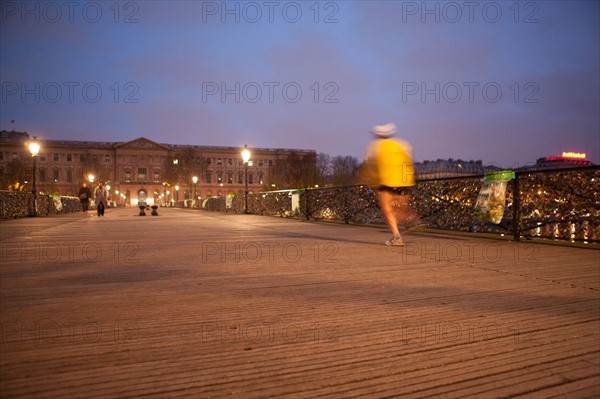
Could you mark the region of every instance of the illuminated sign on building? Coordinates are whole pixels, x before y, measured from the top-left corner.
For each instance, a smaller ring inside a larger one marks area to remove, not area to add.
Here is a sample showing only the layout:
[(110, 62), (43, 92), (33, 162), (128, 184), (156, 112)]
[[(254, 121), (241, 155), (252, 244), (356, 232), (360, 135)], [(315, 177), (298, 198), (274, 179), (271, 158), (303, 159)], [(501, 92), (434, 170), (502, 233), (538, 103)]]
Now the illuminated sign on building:
[(566, 152), (562, 152), (562, 157), (567, 158), (586, 159), (586, 154), (584, 153)]
[(585, 153), (568, 152), (562, 152), (562, 155), (558, 156), (552, 156), (543, 158), (539, 158), (534, 166), (527, 169), (545, 169), (575, 167), (582, 167), (595, 165), (587, 159)]

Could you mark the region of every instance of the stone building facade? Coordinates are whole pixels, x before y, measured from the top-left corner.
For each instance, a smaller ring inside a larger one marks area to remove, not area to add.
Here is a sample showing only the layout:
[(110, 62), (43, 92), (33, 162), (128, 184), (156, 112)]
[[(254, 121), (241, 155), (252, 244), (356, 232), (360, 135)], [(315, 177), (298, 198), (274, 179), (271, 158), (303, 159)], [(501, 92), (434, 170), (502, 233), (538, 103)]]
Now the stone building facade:
[[(36, 186), (38, 193), (76, 196), (83, 182), (87, 181), (89, 186), (90, 175), (94, 176), (94, 186), (100, 179), (110, 186), (110, 200), (119, 205), (136, 205), (139, 199), (151, 204), (161, 205), (196, 198), (232, 195), (243, 195), (245, 191), (245, 167), (241, 157), (242, 148), (236, 147), (163, 144), (142, 137), (126, 142), (108, 142), (49, 140), (38, 139), (41, 149), (36, 161)], [(27, 190), (31, 190), (32, 158), (26, 145), (34, 138), (26, 133), (2, 131), (0, 135), (0, 180), (5, 191), (10, 181), (21, 180)], [(248, 167), (248, 192), (255, 192), (278, 189), (275, 177), (278, 164), (291, 155), (316, 159), (315, 150), (291, 149), (248, 148), (251, 152), (251, 161)], [(195, 185), (192, 180), (194, 176), (199, 177)]]

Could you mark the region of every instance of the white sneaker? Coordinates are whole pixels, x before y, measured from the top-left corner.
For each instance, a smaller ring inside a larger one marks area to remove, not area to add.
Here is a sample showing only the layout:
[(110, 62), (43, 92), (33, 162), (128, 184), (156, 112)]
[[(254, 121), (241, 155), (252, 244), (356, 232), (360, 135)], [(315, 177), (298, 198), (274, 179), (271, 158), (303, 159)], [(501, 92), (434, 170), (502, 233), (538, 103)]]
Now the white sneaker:
[(404, 243), (402, 237), (393, 237), (389, 240), (385, 241), (385, 244), (388, 246), (404, 246)]

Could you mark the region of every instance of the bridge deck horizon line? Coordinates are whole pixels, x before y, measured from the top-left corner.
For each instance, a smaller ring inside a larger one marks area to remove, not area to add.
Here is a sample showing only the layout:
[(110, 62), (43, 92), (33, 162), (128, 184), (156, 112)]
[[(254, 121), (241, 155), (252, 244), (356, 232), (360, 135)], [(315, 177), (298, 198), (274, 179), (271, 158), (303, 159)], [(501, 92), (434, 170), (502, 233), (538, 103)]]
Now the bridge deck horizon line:
[[(515, 242), (512, 232), (507, 230), (505, 234), (486, 232), (479, 232), (475, 233), (460, 230), (446, 229), (440, 229), (428, 227), (423, 227), (412, 232), (433, 235), (445, 235), (469, 237), (480, 239), (487, 239), (496, 240), (502, 242)], [(554, 245), (586, 249), (591, 249), (600, 250), (600, 242), (592, 240), (584, 242), (559, 238), (551, 238), (540, 237), (522, 236), (518, 242), (545, 245)], [(340, 220), (319, 219), (300, 217), (284, 217), (276, 215), (251, 214), (250, 215), (287, 220), (292, 221), (310, 223), (320, 223), (344, 226), (355, 226), (387, 230), (387, 225), (373, 223), (369, 224), (339, 221)], [(206, 213), (211, 214), (215, 213), (232, 216), (244, 214), (233, 212), (218, 212), (185, 208), (158, 207), (157, 210), (161, 212), (158, 216), (162, 216), (162, 210), (169, 212), (175, 210), (185, 212), (189, 212), (198, 216)], [(42, 215), (37, 217), (64, 218), (78, 218), (83, 212), (78, 212), (74, 213)], [(139, 216), (138, 211), (132, 207), (122, 208), (109, 208), (109, 212), (115, 211), (121, 212), (127, 209), (132, 209), (131, 213), (126, 216)], [(31, 217), (16, 217), (12, 218), (0, 219), (0, 223), (16, 220), (25, 220)], [(87, 211), (88, 216), (95, 216), (95, 211)], [(150, 212), (146, 211), (146, 216), (151, 216)], [(401, 233), (406, 234), (403, 230), (401, 226)]]

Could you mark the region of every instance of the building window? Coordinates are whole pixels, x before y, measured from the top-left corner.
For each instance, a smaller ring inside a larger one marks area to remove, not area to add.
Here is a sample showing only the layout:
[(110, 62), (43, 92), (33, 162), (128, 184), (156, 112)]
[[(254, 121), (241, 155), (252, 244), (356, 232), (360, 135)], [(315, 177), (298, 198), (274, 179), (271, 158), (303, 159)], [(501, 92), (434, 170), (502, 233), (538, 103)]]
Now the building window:
[[(206, 173), (205, 177), (206, 183), (212, 183), (212, 174), (210, 173)], [(209, 193), (208, 195), (210, 195)]]
[(67, 154), (66, 159), (67, 162), (72, 162), (72, 154)]
[(218, 171), (217, 174), (217, 182), (218, 184), (222, 183), (222, 173), (223, 175), (222, 171)]
[(217, 158), (217, 166), (221, 166), (222, 164), (222, 160), (221, 158)]
[(12, 159), (13, 161), (18, 159), (18, 154), (16, 153), (12, 153)]
[(125, 181), (127, 182), (131, 182), (131, 172), (129, 171), (125, 171)]
[(137, 181), (144, 182), (146, 181), (146, 168), (138, 168), (138, 177)]
[(232, 166), (233, 164), (233, 159), (231, 158), (229, 158), (227, 162), (228, 167), (229, 166)]
[(263, 165), (263, 160), (259, 160), (258, 165), (260, 167), (264, 166)]
[(44, 161), (46, 161), (46, 155), (44, 154), (40, 154), (40, 161), (46, 162)]
[(263, 172), (259, 172), (258, 175), (258, 184), (264, 184), (263, 176)]
[(243, 182), (243, 172), (238, 172), (238, 184), (242, 184)]
[(249, 173), (248, 176), (248, 184), (253, 184), (253, 173)]
[(0, 161), (3, 161), (4, 159), (4, 153), (2, 152), (0, 152)]
[(105, 157), (105, 163), (110, 163), (110, 157), (111, 159), (110, 155), (106, 154)]
[(98, 162), (98, 157), (95, 153), (92, 158), (94, 163)]
[(68, 183), (72, 183), (73, 179), (73, 174), (72, 170), (67, 170), (67, 176), (66, 178)]
[(45, 182), (46, 180), (46, 170), (44, 169), (40, 169), (39, 174), (39, 179), (41, 182)]
[(80, 154), (79, 157), (80, 162), (85, 162), (85, 154)]
[(269, 160), (269, 166), (270, 168), (273, 164), (273, 161), (271, 160)]
[(211, 165), (212, 161), (212, 160), (211, 158), (207, 158), (206, 160), (206, 164), (209, 165)]
[(54, 182), (58, 182), (59, 180), (60, 174), (60, 170), (56, 169), (53, 172), (53, 180)]
[(53, 161), (55, 162), (59, 162), (59, 155), (58, 153), (54, 153), (53, 156)]
[(228, 184), (232, 184), (233, 182), (233, 173), (229, 172), (227, 174), (227, 182)]
[(154, 181), (156, 181), (156, 182), (160, 180), (160, 172), (155, 170), (154, 173)]

